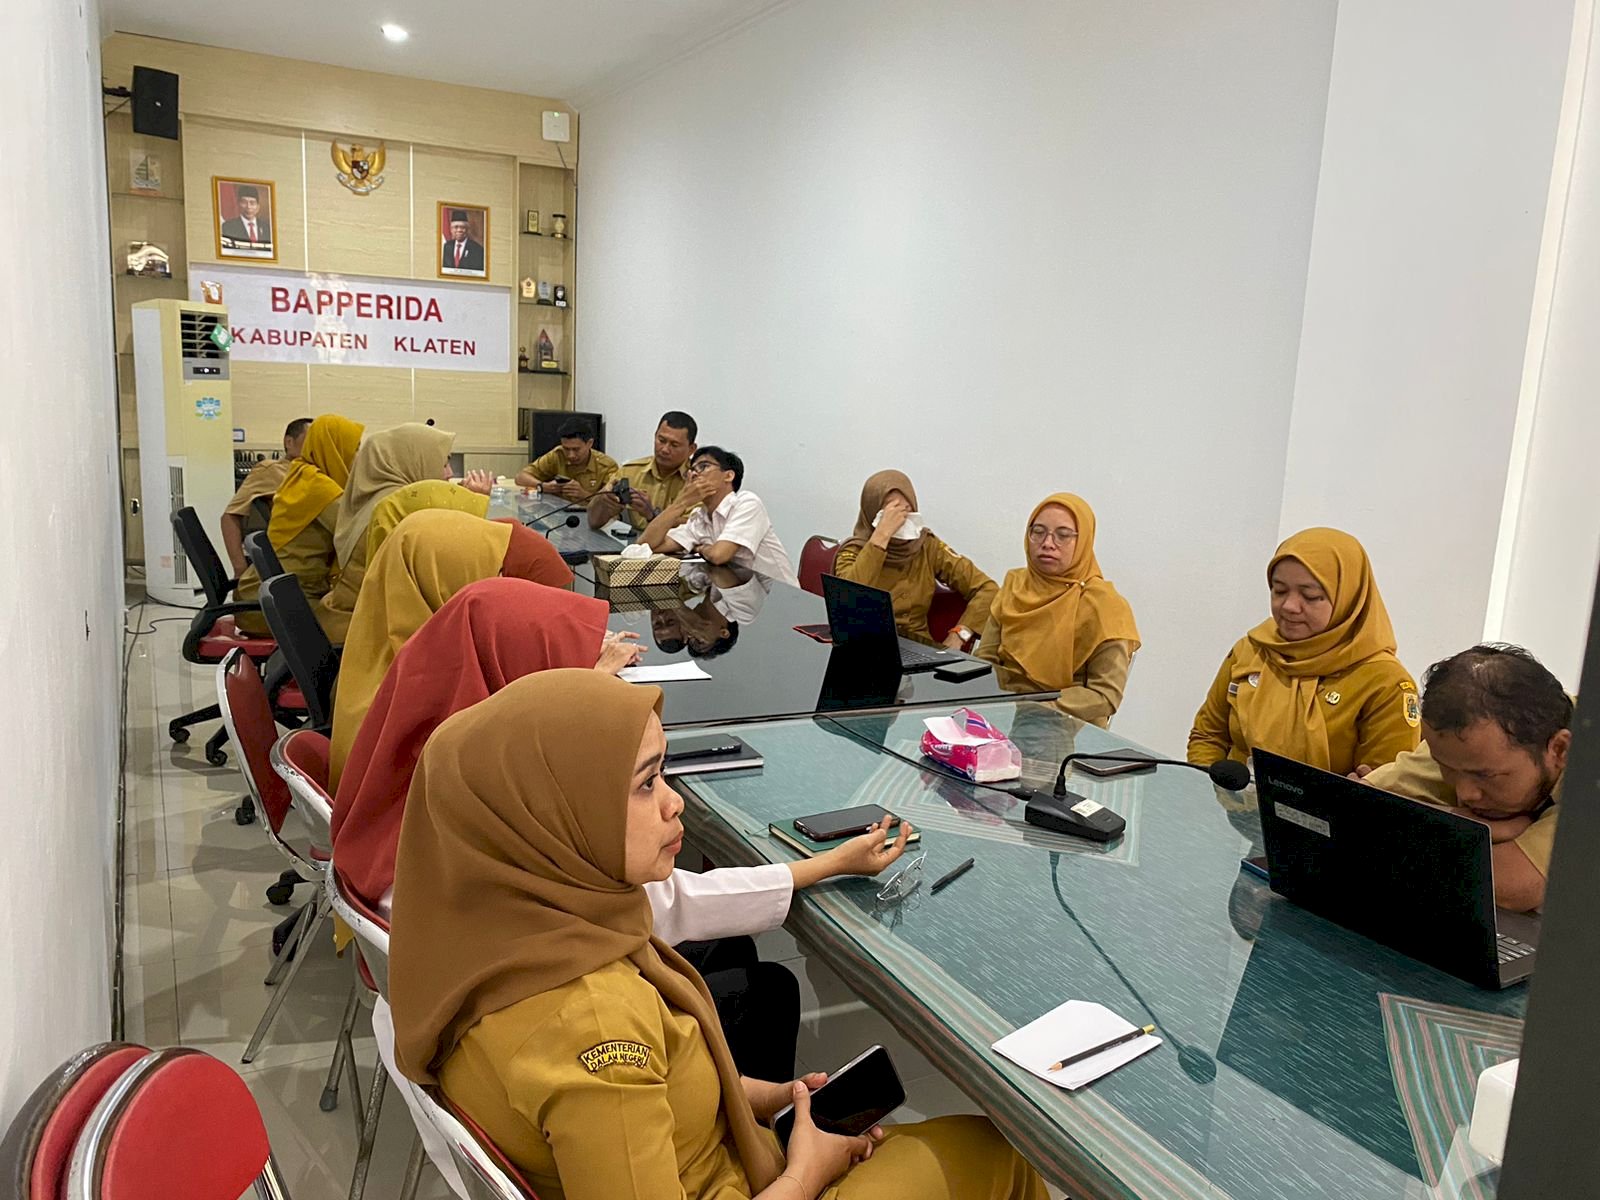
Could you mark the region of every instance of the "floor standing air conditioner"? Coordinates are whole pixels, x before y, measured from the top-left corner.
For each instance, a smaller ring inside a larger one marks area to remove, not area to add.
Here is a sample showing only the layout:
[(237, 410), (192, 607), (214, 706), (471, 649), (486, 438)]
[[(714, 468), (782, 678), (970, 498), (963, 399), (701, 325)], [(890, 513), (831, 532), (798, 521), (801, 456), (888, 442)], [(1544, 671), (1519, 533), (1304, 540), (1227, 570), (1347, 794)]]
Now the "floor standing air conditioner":
[[(187, 505), (195, 509), (205, 530), (215, 541), (222, 513), (233, 493), (232, 430), (229, 359), (226, 349), (227, 313), (221, 306), (165, 299), (135, 303), (131, 310), (138, 425), (147, 594), (154, 600), (193, 606), (199, 581), (174, 537), (171, 515)], [(212, 333), (223, 330), (220, 341)]]

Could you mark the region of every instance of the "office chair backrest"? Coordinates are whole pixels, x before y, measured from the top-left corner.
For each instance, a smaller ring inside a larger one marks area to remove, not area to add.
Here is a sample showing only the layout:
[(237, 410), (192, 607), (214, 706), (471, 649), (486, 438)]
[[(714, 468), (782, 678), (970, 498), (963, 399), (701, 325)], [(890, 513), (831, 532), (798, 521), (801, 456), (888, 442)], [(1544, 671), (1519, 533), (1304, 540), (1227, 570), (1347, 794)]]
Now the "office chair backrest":
[[(936, 585), (935, 592), (931, 600), (928, 615), (929, 633), (935, 643), (942, 643), (959, 622), (967, 607), (966, 599), (959, 593), (941, 584)], [(977, 634), (982, 634), (982, 629), (972, 631)]]
[(122, 1075), (96, 1106), (74, 1150), (66, 1195), (69, 1200), (155, 1200), (179, 1196), (199, 1200), (235, 1200), (253, 1186), (263, 1196), (286, 1196), (257, 1104), (239, 1074), (213, 1057), (196, 1050), (177, 1048), (151, 1053)]
[(256, 570), (259, 577), (264, 580), (286, 573), (272, 545), (265, 530), (248, 533), (242, 541), (247, 560)]
[(367, 965), (375, 990), (387, 1000), (389, 995), (389, 926), (386, 920), (348, 886), (338, 871), (336, 854), (333, 868), (328, 875), (328, 894), (333, 910), (352, 930), (358, 941), (363, 962)]
[(801, 588), (818, 596), (823, 594), (821, 580), (822, 575), (834, 573), (834, 563), (838, 550), (838, 542), (819, 535), (812, 535), (802, 546), (798, 576)]
[(219, 707), (231, 739), (240, 752), (239, 766), (255, 804), (264, 812), (270, 829), (275, 833), (280, 832), (291, 805), (289, 787), (271, 766), (270, 751), (279, 736), (270, 701), (258, 665), (239, 648), (230, 652), (217, 667), (217, 690)]
[(326, 734), (311, 729), (296, 729), (284, 734), (273, 746), (270, 755), (271, 767), (287, 784), (294, 804), (314, 829), (328, 835), (321, 844), (330, 844), (333, 800), (328, 790), (330, 770), (331, 744)]
[(72, 1056), (52, 1072), (23, 1103), (0, 1144), (0, 1194), (18, 1200), (58, 1200), (64, 1192), (73, 1151), (82, 1130), (99, 1101), (118, 1079), (150, 1052), (145, 1046), (109, 1042), (95, 1045)]
[(272, 508), (272, 498), (268, 496), (256, 496), (251, 503), (251, 517), (248, 523), (250, 529), (266, 529), (270, 523)]
[(407, 1079), (406, 1085), (414, 1101), (412, 1112), (421, 1111), (447, 1143), (471, 1200), (538, 1200), (534, 1190), (510, 1160), (464, 1112), (442, 1104), (426, 1089)]
[(311, 727), (323, 730), (331, 729), (332, 695), (338, 672), (339, 659), (295, 576), (282, 574), (262, 582), (260, 593), (261, 608), (278, 647), (304, 696)]
[(172, 525), (178, 545), (189, 561), (201, 585), (208, 608), (220, 607), (227, 602), (233, 583), (222, 560), (204, 529), (194, 508), (186, 506), (172, 515)]

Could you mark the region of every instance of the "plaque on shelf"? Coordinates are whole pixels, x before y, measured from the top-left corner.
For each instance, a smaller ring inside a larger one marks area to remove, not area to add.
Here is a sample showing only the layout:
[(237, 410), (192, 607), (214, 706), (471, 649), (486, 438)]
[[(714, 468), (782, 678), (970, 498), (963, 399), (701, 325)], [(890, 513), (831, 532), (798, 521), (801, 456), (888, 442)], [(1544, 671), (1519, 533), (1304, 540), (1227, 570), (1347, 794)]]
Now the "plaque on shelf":
[(535, 280), (531, 277), (527, 277), (522, 280), (520, 286), (522, 299), (535, 299), (537, 294)]
[(539, 370), (559, 370), (559, 363), (556, 358), (552, 341), (546, 329), (541, 329), (537, 343), (538, 358), (537, 358)]
[(171, 273), (169, 256), (165, 250), (155, 244), (141, 241), (129, 242), (129, 250), (126, 261), (128, 274), (140, 276), (160, 278), (171, 278)]
[(552, 287), (549, 281), (542, 280), (537, 283), (537, 302), (542, 305), (550, 305), (553, 303), (552, 294)]
[(553, 302), (555, 306), (564, 308), (568, 307), (567, 290), (564, 284), (556, 284), (553, 290)]
[(223, 288), (220, 282), (205, 280), (201, 280), (199, 286), (203, 303), (219, 305), (223, 303)]
[(540, 235), (540, 215), (538, 210), (529, 209), (526, 213), (526, 232), (535, 235)]
[(519, 372), (527, 372), (531, 371), (530, 361), (526, 346), (519, 347), (518, 362), (518, 368)]
[(567, 238), (567, 218), (565, 214), (559, 213), (553, 213), (551, 219), (552, 231), (551, 236), (561, 239)]

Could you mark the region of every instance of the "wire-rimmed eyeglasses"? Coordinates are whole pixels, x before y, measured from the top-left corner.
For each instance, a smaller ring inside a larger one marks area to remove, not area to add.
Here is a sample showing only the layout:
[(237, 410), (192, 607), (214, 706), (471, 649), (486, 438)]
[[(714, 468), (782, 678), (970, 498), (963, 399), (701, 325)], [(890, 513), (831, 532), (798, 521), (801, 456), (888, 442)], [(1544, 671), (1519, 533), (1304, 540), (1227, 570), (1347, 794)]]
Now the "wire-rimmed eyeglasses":
[(886, 882), (876, 893), (876, 899), (881, 902), (894, 903), (904, 900), (917, 890), (921, 883), (926, 851), (912, 860)]

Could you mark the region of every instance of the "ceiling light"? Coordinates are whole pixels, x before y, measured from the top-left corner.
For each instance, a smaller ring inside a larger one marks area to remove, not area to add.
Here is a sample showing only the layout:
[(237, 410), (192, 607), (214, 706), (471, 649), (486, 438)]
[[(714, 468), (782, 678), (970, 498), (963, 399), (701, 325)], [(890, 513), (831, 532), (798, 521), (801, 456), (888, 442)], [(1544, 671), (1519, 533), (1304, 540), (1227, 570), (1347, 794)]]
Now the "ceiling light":
[(398, 43), (406, 41), (410, 35), (404, 27), (391, 23), (383, 23), (380, 28), (384, 37), (391, 42)]

